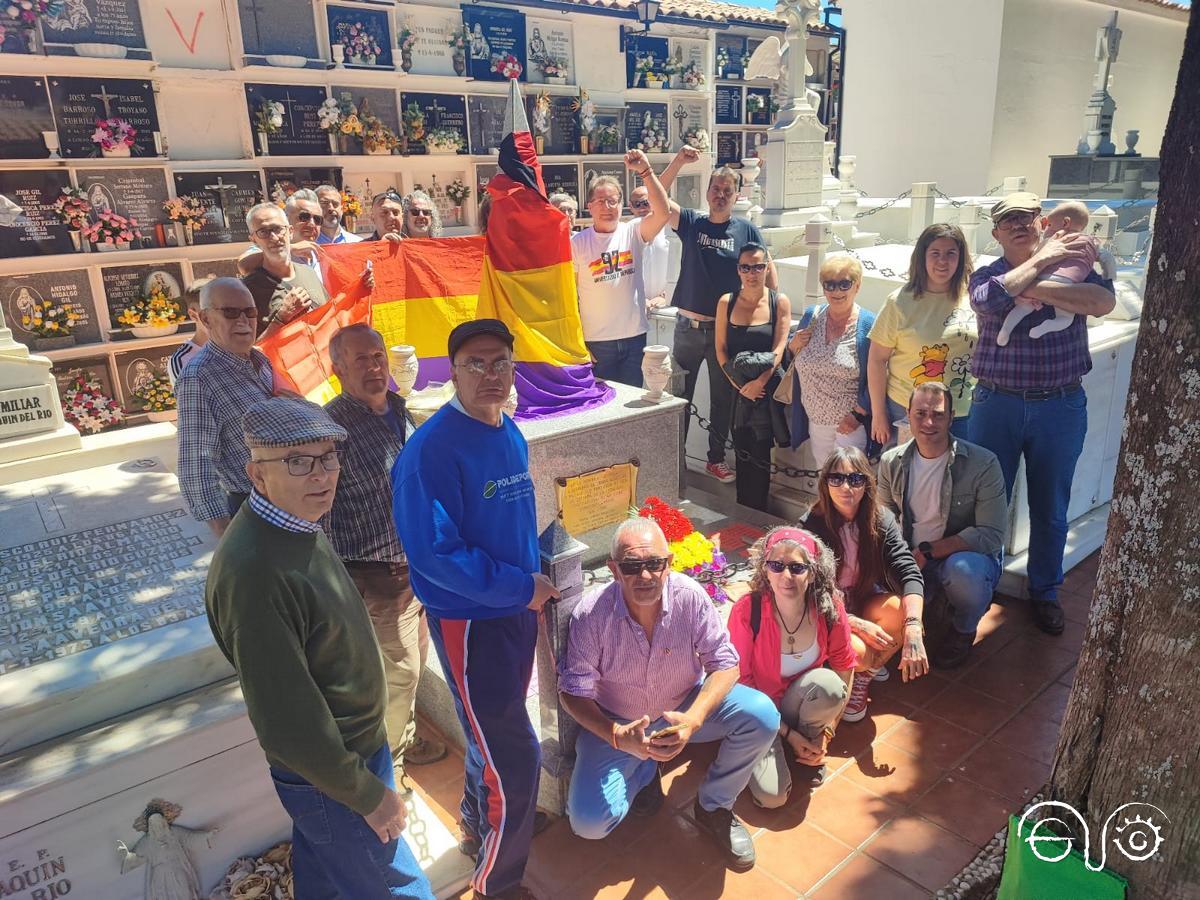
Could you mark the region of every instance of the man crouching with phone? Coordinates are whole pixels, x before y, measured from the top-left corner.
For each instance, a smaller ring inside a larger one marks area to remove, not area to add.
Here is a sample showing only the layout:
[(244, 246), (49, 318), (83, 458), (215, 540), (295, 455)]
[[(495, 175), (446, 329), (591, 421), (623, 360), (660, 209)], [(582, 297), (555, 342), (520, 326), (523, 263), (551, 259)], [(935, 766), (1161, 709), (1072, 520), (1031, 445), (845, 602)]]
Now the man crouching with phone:
[(671, 570), (672, 555), (662, 531), (652, 519), (636, 518), (624, 522), (615, 533), (609, 565), (615, 581), (595, 596), (582, 601), (573, 612), (567, 651), (558, 666), (561, 704), (583, 726), (576, 743), (576, 760), (567, 803), (571, 828), (580, 838), (599, 839), (608, 835), (627, 815), (652, 816), (664, 802), (659, 764), (675, 758), (689, 741), (721, 741), (719, 752), (700, 787), (693, 811), (696, 822), (722, 848), (734, 870), (743, 871), (754, 866), (755, 854), (750, 835), (731, 809), (747, 784), (756, 761), (774, 739), (780, 716), (768, 696), (738, 683), (738, 655), (706, 592), (693, 579)]

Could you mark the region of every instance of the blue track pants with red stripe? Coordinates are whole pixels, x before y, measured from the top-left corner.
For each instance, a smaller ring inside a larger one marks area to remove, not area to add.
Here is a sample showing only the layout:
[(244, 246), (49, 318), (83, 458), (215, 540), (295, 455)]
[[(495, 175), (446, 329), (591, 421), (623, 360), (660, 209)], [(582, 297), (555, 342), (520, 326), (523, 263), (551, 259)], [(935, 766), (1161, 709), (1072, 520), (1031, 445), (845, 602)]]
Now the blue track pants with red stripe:
[(463, 826), (479, 836), (482, 844), (471, 886), (482, 895), (499, 895), (521, 883), (532, 839), (540, 768), (540, 746), (525, 705), (532, 672), (538, 627), (536, 613), (529, 610), (513, 616), (476, 620), (442, 619), (428, 614), (430, 634), (454, 697), (457, 713), (466, 735), (465, 780), (461, 810)]

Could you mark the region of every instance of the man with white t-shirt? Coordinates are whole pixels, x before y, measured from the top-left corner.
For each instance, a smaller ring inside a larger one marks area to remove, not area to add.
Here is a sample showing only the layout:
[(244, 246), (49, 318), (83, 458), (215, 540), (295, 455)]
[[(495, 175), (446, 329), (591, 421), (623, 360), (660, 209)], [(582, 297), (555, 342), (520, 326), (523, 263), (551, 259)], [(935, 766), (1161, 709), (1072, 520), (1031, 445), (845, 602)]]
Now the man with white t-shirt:
[[(670, 253), (665, 227), (645, 248), (642, 273), (644, 289), (648, 308), (653, 309), (664, 307), (668, 304), (667, 292), (669, 259)], [(651, 211), (648, 189), (644, 186), (638, 186), (631, 192), (630, 206), (635, 216), (645, 218)]]
[(1007, 525), (1007, 497), (1003, 474), (998, 459), (990, 450), (949, 434), (953, 416), (953, 396), (941, 382), (927, 382), (915, 387), (907, 407), (913, 439), (884, 453), (879, 467), (878, 500), (897, 516), (925, 580), (928, 598), (936, 585), (941, 585), (949, 606), (950, 628), (930, 657), (937, 668), (960, 667), (969, 657), (979, 620), (987, 610), (1000, 576), (1004, 536)]
[(599, 378), (640, 387), (642, 383), (641, 366), (648, 327), (646, 294), (642, 271), (646, 248), (664, 228), (669, 218), (669, 201), (645, 154), (640, 150), (629, 150), (625, 156), (625, 165), (643, 181), (649, 193), (650, 211), (645, 217), (620, 222), (623, 192), (619, 181), (611, 176), (599, 176), (589, 187), (587, 202), (593, 225), (572, 236), (572, 250), (585, 341), (594, 360), (594, 373)]

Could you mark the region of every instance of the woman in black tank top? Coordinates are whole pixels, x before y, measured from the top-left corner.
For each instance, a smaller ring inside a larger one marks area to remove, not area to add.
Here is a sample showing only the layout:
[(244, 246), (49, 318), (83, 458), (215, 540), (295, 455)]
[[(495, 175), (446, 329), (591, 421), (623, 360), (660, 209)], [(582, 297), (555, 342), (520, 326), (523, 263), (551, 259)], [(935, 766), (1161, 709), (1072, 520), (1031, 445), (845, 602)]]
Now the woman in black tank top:
[(790, 323), (790, 303), (785, 295), (766, 288), (765, 280), (769, 257), (765, 247), (752, 243), (740, 248), (737, 271), (742, 285), (737, 294), (723, 295), (718, 302), (715, 341), (716, 356), (735, 391), (731, 425), (731, 433), (737, 458), (736, 487), (738, 503), (765, 511), (769, 492), (771, 449), (778, 438), (786, 441), (786, 434), (780, 434), (782, 415), (773, 397), (781, 375), (780, 368)]

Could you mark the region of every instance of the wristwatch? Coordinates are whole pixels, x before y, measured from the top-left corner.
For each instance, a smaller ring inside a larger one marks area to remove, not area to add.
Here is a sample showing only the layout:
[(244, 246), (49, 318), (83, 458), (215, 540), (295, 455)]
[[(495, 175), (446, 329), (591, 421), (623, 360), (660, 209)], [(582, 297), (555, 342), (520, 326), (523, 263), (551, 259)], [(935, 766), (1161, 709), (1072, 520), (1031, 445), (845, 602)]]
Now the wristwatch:
[(931, 560), (935, 559), (931, 542), (927, 541), (919, 542), (917, 549), (928, 559)]

